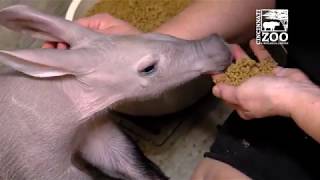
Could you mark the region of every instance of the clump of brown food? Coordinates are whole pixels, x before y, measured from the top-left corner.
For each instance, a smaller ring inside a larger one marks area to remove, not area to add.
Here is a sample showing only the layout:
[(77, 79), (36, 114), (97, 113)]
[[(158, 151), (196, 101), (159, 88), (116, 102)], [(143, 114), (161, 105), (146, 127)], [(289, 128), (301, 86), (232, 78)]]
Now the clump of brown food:
[(159, 26), (170, 18), (177, 15), (181, 11), (192, 1), (190, 0), (101, 0), (96, 4), (88, 11), (87, 16), (90, 16), (99, 13), (108, 13), (117, 18), (124, 20), (128, 22), (140, 30), (144, 32), (149, 32), (153, 30)]
[(256, 62), (255, 60), (249, 59), (246, 59), (248, 58), (237, 61), (237, 62), (230, 65), (225, 72), (224, 75), (219, 78), (219, 79), (215, 80), (215, 83), (225, 83), (230, 85), (237, 86), (239, 85), (246, 80), (254, 76), (261, 75), (267, 75), (272, 74), (273, 68), (277, 67), (277, 63), (272, 59), (270, 58), (263, 60), (260, 62)]

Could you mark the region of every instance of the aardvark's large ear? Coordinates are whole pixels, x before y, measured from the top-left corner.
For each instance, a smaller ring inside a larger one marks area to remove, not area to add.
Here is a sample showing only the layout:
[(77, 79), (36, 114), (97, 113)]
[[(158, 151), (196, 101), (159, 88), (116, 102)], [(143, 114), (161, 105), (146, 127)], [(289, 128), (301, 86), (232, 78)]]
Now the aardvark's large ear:
[(31, 50), (4, 51), (0, 51), (0, 63), (11, 67), (16, 70), (28, 75), (35, 77), (45, 78), (48, 77), (53, 77), (67, 75), (80, 75), (88, 73), (92, 71), (97, 64), (92, 58), (88, 57), (90, 53), (87, 49), (67, 50), (45, 49), (35, 49)]
[(1, 10), (0, 11), (0, 25), (4, 26), (15, 31), (23, 33), (30, 33), (33, 37), (42, 39), (43, 40), (51, 41), (66, 42), (70, 44), (71, 46), (74, 45), (80, 41), (95, 33), (87, 29), (69, 21), (65, 20), (62, 18), (49, 15), (36, 10), (24, 5), (14, 5)]

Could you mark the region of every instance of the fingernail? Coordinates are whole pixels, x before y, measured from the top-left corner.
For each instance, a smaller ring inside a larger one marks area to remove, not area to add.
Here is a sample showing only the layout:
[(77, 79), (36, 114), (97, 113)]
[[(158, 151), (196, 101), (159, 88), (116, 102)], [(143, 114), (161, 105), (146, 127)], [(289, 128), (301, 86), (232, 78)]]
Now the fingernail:
[(220, 88), (216, 86), (214, 86), (212, 91), (213, 93), (216, 97), (220, 97)]

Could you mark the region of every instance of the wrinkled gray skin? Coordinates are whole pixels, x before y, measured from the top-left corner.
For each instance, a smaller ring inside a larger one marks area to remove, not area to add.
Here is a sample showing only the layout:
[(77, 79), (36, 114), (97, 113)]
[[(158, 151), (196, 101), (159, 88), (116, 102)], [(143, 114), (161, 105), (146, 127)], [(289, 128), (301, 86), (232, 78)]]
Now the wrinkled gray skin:
[(75, 164), (72, 159), (74, 153), (79, 152), (83, 159), (104, 173), (117, 178), (142, 180), (157, 179), (165, 179), (161, 172), (138, 152), (135, 145), (119, 130), (106, 109), (111, 105), (129, 99), (147, 99), (158, 95), (167, 90), (198, 77), (203, 73), (223, 71), (231, 62), (230, 54), (224, 42), (216, 35), (197, 41), (186, 41), (159, 34), (148, 34), (136, 36), (106, 36), (81, 27), (68, 21), (41, 13), (24, 6), (13, 6), (0, 11), (0, 24), (15, 31), (28, 34), (44, 40), (69, 42), (71, 48), (67, 50), (47, 49), (36, 49), (9, 51), (0, 51), (0, 63), (7, 65), (0, 73), (0, 179), (9, 180), (88, 180), (93, 178)]

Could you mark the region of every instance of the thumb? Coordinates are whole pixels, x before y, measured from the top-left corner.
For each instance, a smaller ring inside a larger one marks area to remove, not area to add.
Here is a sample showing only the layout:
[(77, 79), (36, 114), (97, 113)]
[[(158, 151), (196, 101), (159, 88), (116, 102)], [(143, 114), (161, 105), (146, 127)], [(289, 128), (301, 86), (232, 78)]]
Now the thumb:
[(220, 98), (229, 103), (236, 104), (238, 104), (237, 92), (235, 91), (237, 90), (236, 87), (224, 84), (219, 84), (213, 87), (213, 93), (215, 96)]

